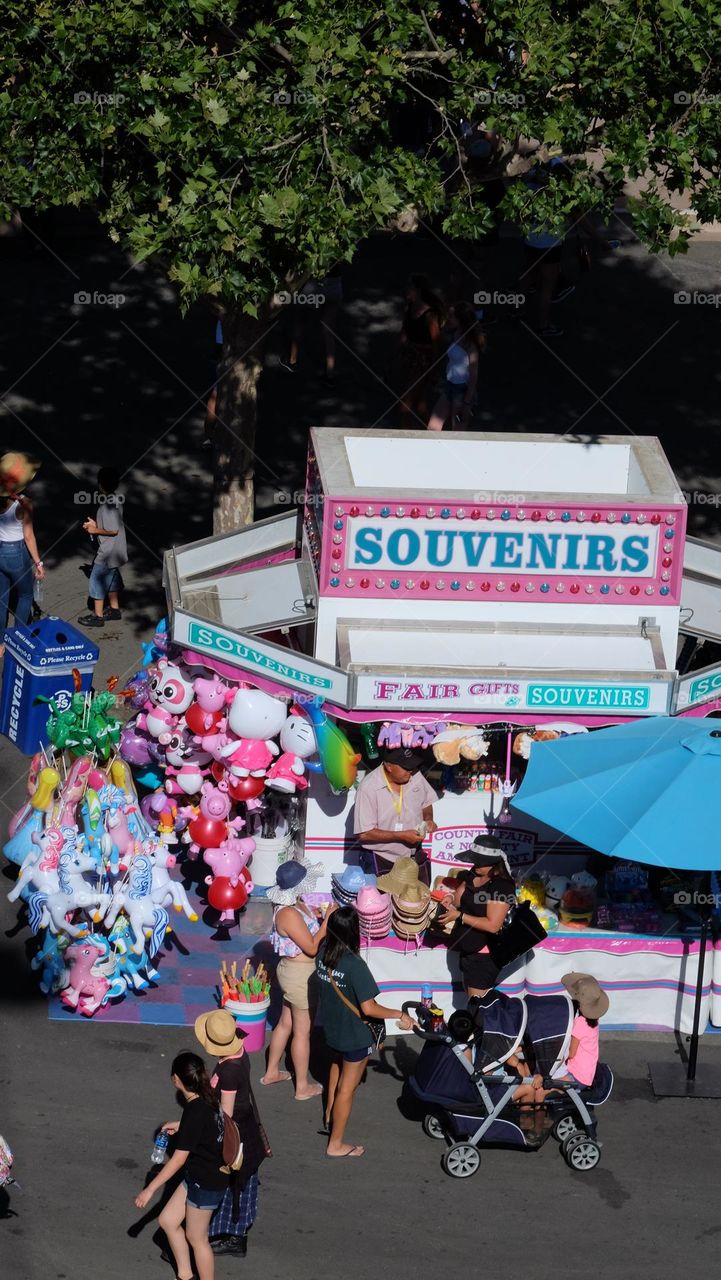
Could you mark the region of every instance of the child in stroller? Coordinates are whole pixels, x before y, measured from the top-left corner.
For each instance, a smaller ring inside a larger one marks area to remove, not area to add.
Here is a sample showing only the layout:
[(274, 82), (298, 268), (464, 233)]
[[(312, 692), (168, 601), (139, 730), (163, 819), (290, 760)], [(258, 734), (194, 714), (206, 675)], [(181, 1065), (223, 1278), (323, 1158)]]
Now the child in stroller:
[[(592, 1087), (599, 1059), (599, 1042), (598, 1023), (609, 1007), (608, 997), (598, 982), (592, 975), (573, 972), (562, 976), (561, 981), (572, 999), (575, 1016), (571, 1030), (571, 1038), (567, 1060), (550, 1075), (561, 1083), (574, 1083), (581, 1088)], [(536, 1074), (531, 1082), (515, 1092), (514, 1101), (539, 1105), (554, 1095), (558, 1096), (558, 1087), (544, 1089), (542, 1077)]]
[[(419, 1023), (414, 1032), (425, 1041), (408, 1084), (411, 1095), (424, 1106), (423, 1129), (429, 1137), (447, 1141), (441, 1167), (452, 1177), (469, 1177), (480, 1167), (480, 1148), (500, 1146), (537, 1150), (551, 1134), (561, 1143), (561, 1152), (571, 1168), (586, 1171), (596, 1168), (602, 1154), (593, 1110), (609, 1097), (614, 1079), (608, 1066), (598, 1063), (591, 1088), (582, 1088), (577, 1082), (551, 1078), (567, 1061), (574, 1015), (571, 999), (565, 992), (558, 995), (510, 997), (495, 989), (481, 1002), (471, 1002), (467, 1011), (457, 1011), (439, 1031), (432, 1031), (428, 1011), (414, 1002), (404, 1006), (404, 1011), (412, 1010)], [(528, 1131), (522, 1120), (529, 1112), (514, 1096), (527, 1087), (520, 1076), (507, 1070), (512, 1059), (525, 1060), (545, 1088), (559, 1091), (542, 1104), (551, 1126)]]

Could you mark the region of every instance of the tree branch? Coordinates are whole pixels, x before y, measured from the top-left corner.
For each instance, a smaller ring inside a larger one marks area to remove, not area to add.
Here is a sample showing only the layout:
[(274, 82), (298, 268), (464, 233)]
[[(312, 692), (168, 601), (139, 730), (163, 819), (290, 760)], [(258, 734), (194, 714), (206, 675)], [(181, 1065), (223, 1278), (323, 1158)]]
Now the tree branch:
[(336, 166), (328, 145), (328, 135), (325, 123), (322, 127), (321, 132), (323, 147), (331, 172), (333, 180), (333, 185), (337, 191), (340, 201), (344, 208), (347, 207), (343, 194), (340, 182), (338, 178)]

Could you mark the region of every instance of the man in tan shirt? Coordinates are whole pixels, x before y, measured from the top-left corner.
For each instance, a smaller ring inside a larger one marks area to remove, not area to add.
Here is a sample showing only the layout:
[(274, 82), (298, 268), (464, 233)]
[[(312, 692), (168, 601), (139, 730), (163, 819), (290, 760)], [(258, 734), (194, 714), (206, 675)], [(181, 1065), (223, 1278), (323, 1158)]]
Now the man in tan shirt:
[(422, 847), (422, 837), (418, 829), (421, 823), (426, 823), (426, 833), (430, 834), (438, 828), (433, 819), (433, 804), (438, 798), (420, 771), (425, 756), (410, 748), (397, 748), (385, 751), (382, 764), (366, 776), (358, 787), (354, 813), (354, 832), (360, 843), (374, 853), (377, 874), (386, 874), (398, 858), (413, 856), (420, 866), (420, 880), (430, 883), (430, 868)]

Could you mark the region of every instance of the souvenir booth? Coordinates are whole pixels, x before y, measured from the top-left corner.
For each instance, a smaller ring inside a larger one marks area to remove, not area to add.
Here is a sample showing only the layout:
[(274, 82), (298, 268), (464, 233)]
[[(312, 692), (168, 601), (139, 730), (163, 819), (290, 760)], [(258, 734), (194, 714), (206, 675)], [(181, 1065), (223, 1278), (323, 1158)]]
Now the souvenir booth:
[[(480, 831), (500, 835), (518, 881), (545, 876), (560, 899), (574, 873), (581, 888), (599, 875), (588, 849), (572, 845), (509, 806), (534, 741), (659, 714), (707, 715), (721, 708), (721, 664), (698, 668), (703, 646), (721, 638), (721, 553), (712, 545), (685, 539), (686, 502), (656, 438), (604, 437), (584, 442), (540, 435), (314, 429), (311, 433), (304, 506), (241, 530), (174, 549), (165, 556), (165, 580), (172, 640), (211, 669), (238, 674), (268, 692), (317, 703), (346, 733), (360, 756), (358, 779), (379, 763), (377, 742), (427, 746), (437, 831), (426, 842), (434, 882), (460, 866), (455, 857)], [(569, 969), (592, 971), (611, 993), (613, 1026), (690, 1030), (698, 953), (696, 925), (657, 900), (633, 867), (615, 867), (604, 901), (570, 897), (556, 929), (501, 984), (508, 991), (551, 991)], [(391, 934), (368, 942), (366, 956), (380, 986), (394, 1004), (417, 998), (421, 984), (429, 981), (441, 1006), (463, 999), (454, 955), (422, 939), (404, 940)], [(320, 887), (328, 897), (333, 878), (363, 859), (353, 833), (354, 787), (337, 792), (316, 772), (305, 794), (304, 856), (325, 866)], [(721, 1005), (708, 984), (703, 1015), (721, 1023)]]

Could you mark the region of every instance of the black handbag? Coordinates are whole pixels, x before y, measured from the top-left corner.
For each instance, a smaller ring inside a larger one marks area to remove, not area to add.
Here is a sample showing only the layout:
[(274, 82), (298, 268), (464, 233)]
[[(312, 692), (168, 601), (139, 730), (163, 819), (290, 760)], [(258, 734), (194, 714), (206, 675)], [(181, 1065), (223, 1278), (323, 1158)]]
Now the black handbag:
[(382, 1048), (386, 1038), (386, 1025), (384, 1020), (363, 1015), (344, 994), (331, 976), (330, 983), (336, 994), (349, 1009), (364, 1023), (372, 1037), (373, 1046), (377, 1052)]
[(486, 941), (491, 958), (500, 970), (530, 950), (547, 937), (547, 933), (528, 901), (524, 901), (511, 906), (500, 930), (496, 934), (486, 934)]

